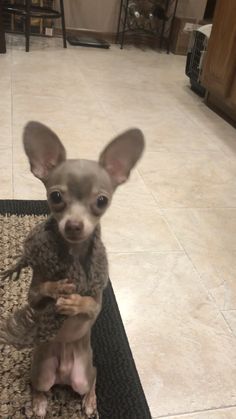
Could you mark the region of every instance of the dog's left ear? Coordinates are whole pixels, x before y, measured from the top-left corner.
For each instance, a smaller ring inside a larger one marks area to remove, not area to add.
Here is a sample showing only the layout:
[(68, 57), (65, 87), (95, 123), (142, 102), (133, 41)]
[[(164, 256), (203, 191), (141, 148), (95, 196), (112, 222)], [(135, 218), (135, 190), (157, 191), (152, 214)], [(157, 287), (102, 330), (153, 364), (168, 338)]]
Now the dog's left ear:
[(44, 183), (46, 183), (50, 172), (53, 168), (57, 166), (66, 159), (66, 152), (64, 147), (59, 139), (55, 133), (49, 128), (43, 124), (39, 123), (40, 122), (30, 121), (25, 127), (23, 135), (23, 141), (25, 152), (29, 160), (32, 173)]
[(114, 186), (118, 186), (127, 180), (129, 176), (131, 170), (135, 165), (140, 158), (144, 149), (144, 137), (142, 132), (138, 129), (134, 128), (126, 131), (122, 134), (117, 137), (112, 141), (108, 144), (101, 154), (99, 158), (99, 163), (109, 174), (113, 182)]

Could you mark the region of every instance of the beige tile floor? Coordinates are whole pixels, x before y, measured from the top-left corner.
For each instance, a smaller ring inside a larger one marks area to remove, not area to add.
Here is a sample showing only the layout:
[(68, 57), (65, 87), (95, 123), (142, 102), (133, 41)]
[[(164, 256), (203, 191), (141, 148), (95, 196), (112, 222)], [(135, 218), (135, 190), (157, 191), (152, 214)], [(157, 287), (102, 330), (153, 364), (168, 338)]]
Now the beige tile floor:
[(103, 222), (104, 239), (109, 253), (111, 276), (126, 329), (153, 418), (192, 419), (234, 419), (236, 415), (236, 216), (236, 139), (235, 130), (205, 106), (189, 88), (188, 80), (184, 74), (185, 58), (149, 50), (143, 51), (130, 47), (121, 50), (114, 46), (108, 51), (77, 48), (62, 49), (60, 40), (33, 39), (30, 54), (24, 53), (23, 38), (8, 37), (8, 54), (0, 57), (0, 147), (1, 181), (0, 198), (39, 199), (45, 196), (43, 186), (30, 174), (21, 143), (22, 128), (29, 119), (36, 119), (50, 125), (62, 139), (70, 157), (95, 158), (106, 142), (123, 129), (133, 126), (142, 128), (146, 137), (146, 152), (142, 161), (133, 174), (130, 182), (118, 191), (112, 207)]

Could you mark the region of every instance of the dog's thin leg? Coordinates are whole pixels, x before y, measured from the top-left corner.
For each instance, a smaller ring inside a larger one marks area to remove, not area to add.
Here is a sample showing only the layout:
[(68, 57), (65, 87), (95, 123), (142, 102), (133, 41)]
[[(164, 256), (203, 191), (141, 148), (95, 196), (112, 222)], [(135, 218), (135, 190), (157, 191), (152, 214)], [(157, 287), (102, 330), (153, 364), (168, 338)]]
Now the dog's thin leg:
[(33, 409), (34, 414), (40, 418), (43, 419), (45, 418), (47, 411), (47, 399), (44, 393), (34, 390), (33, 393), (32, 397), (33, 397), (32, 403)]
[(35, 352), (34, 352), (31, 370), (31, 381), (33, 389), (33, 410), (34, 414), (43, 419), (45, 418), (47, 409), (47, 399), (45, 393), (48, 392), (55, 383), (56, 379), (56, 371), (58, 364), (58, 360), (55, 354), (55, 350), (54, 346), (50, 343), (45, 343), (36, 348)]
[(92, 418), (96, 416), (97, 412), (97, 408), (96, 389), (96, 370), (94, 367), (94, 380), (91, 388), (88, 393), (84, 396), (83, 403), (83, 409), (88, 418)]
[(70, 377), (70, 384), (74, 391), (83, 396), (83, 409), (85, 414), (88, 419), (96, 416), (97, 412), (96, 396), (95, 392), (96, 376), (97, 372), (95, 367), (93, 365), (93, 354), (90, 341), (90, 332), (79, 341), (73, 344), (73, 357), (74, 361)]

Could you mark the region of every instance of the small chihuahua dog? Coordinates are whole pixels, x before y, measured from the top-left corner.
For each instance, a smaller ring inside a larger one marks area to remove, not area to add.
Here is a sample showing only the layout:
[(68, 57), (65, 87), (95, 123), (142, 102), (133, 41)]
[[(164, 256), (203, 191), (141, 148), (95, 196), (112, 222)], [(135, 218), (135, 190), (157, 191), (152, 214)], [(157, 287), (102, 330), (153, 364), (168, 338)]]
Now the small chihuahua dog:
[[(55, 384), (67, 384), (83, 397), (83, 407), (86, 417), (93, 417), (97, 411), (95, 388), (96, 382), (96, 370), (93, 364), (93, 357), (90, 341), (91, 329), (101, 309), (103, 290), (108, 280), (108, 263), (100, 232), (100, 219), (110, 205), (113, 194), (117, 187), (128, 179), (130, 172), (141, 156), (144, 148), (144, 137), (139, 129), (130, 129), (117, 137), (107, 145), (100, 155), (98, 162), (87, 160), (67, 160), (64, 147), (54, 132), (40, 122), (29, 122), (25, 127), (23, 139), (25, 151), (30, 163), (32, 173), (44, 183), (47, 193), (48, 202), (51, 213), (48, 219), (36, 226), (26, 239), (22, 256), (16, 266), (6, 272), (5, 277), (10, 276), (16, 271), (18, 278), (23, 267), (30, 266), (33, 272), (28, 295), (28, 304), (8, 318), (4, 333), (0, 333), (0, 342), (23, 347), (30, 335), (27, 325), (42, 320), (44, 339), (37, 341), (37, 336), (33, 334), (34, 351), (32, 364), (31, 377), (33, 392), (33, 411), (38, 416), (44, 419), (47, 409), (47, 399), (45, 395)], [(59, 326), (52, 333), (52, 329), (59, 317)], [(48, 326), (48, 335), (45, 331)]]

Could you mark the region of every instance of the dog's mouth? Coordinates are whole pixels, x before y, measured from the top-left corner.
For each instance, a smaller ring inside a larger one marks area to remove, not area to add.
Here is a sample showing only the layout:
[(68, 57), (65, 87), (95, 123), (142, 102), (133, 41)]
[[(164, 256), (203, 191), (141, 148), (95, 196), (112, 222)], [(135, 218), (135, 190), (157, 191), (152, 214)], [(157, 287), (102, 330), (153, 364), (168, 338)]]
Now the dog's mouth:
[(65, 233), (64, 232), (63, 236), (66, 241), (70, 243), (80, 243), (86, 240), (88, 238), (83, 235), (74, 234), (70, 233), (71, 234)]

